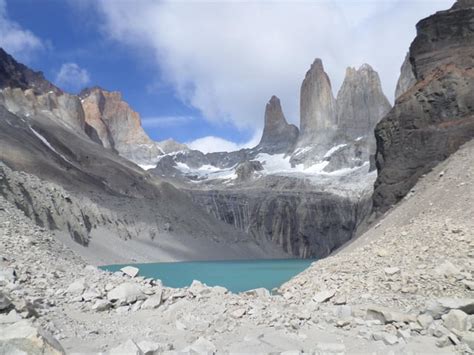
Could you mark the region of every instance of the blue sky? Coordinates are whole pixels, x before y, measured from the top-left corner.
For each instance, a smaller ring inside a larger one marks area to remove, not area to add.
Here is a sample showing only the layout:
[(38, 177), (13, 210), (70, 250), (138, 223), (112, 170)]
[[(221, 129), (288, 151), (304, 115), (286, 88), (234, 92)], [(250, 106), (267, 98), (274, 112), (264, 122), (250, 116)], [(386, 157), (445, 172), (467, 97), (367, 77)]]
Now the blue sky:
[(46, 77), (67, 91), (76, 92), (84, 86), (98, 85), (108, 90), (120, 90), (125, 100), (141, 115), (146, 130), (153, 139), (160, 140), (171, 137), (182, 142), (190, 142), (202, 137), (215, 136), (223, 140), (198, 140), (204, 150), (217, 150), (227, 147), (236, 147), (250, 141), (256, 143), (262, 128), (265, 103), (274, 93), (281, 98), (283, 109), (289, 121), (298, 124), (299, 87), (306, 71), (315, 57), (321, 57), (332, 81), (335, 95), (342, 81), (346, 67), (369, 63), (379, 72), (386, 95), (391, 100), (402, 60), (415, 33), (415, 22), (435, 11), (450, 7), (453, 1), (443, 0), (349, 0), (284, 2), (260, 1), (234, 2), (171, 2), (147, 0), (137, 1), (67, 0), (0, 0), (0, 44), (26, 64), (45, 73)]
[(252, 129), (237, 130), (231, 123), (217, 123), (204, 120), (199, 110), (178, 99), (172, 86), (160, 80), (161, 72), (149, 58), (146, 51), (141, 52), (107, 39), (101, 32), (99, 24), (99, 17), (96, 11), (84, 11), (63, 0), (7, 0), (7, 10), (9, 19), (30, 31), (44, 43), (44, 47), (32, 53), (14, 53), (17, 58), (34, 69), (43, 71), (47, 79), (54, 83), (63, 63), (76, 63), (88, 72), (89, 82), (79, 86), (68, 83), (56, 83), (63, 89), (76, 93), (84, 86), (98, 85), (108, 90), (117, 90), (122, 92), (124, 98), (145, 120), (144, 124), (148, 134), (155, 140), (163, 140), (171, 137), (182, 142), (188, 142), (198, 138), (211, 135), (238, 142), (245, 142), (252, 137)]

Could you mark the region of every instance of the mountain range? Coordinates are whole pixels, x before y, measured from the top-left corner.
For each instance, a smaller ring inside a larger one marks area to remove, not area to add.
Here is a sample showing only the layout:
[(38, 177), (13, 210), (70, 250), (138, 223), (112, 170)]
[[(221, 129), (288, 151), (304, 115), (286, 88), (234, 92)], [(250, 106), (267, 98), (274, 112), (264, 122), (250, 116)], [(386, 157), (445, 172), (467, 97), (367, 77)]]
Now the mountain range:
[[(139, 114), (133, 110), (120, 94), (97, 87), (85, 89), (78, 95), (68, 94), (46, 80), (43, 75), (24, 66), (0, 49), (1, 158), (6, 182), (10, 174), (20, 171), (65, 189), (73, 202), (50, 196), (48, 192), (30, 188), (28, 182), (2, 184), (2, 194), (14, 202), (41, 225), (68, 234), (91, 252), (95, 244), (100, 245), (105, 231), (118, 235), (121, 243), (126, 240), (149, 245), (157, 252), (162, 249), (158, 240), (179, 236), (184, 244), (189, 235), (206, 236), (201, 244), (221, 242), (224, 234), (233, 236), (227, 243), (240, 242), (266, 256), (324, 257), (352, 238), (371, 212), (382, 213), (408, 193), (418, 178), (473, 136), (472, 99), (471, 37), (468, 6), (459, 1), (455, 7), (422, 20), (417, 26), (417, 35), (402, 66), (393, 108), (384, 94), (378, 74), (369, 64), (347, 69), (344, 80), (335, 97), (329, 77), (320, 59), (315, 59), (303, 79), (300, 94), (300, 127), (288, 123), (280, 99), (273, 95), (265, 106), (264, 127), (260, 143), (254, 148), (231, 152), (203, 153), (171, 140), (156, 143), (144, 132)], [(183, 254), (165, 251), (167, 259), (200, 258), (198, 250)], [(122, 253), (97, 247), (105, 260), (111, 255), (115, 261), (127, 256)], [(183, 206), (191, 204), (201, 207), (190, 210)], [(462, 27), (463, 31), (454, 31), (453, 25)], [(439, 27), (441, 22), (444, 32), (440, 38)], [(132, 212), (128, 204), (136, 206)], [(154, 253), (146, 253), (146, 260)]]

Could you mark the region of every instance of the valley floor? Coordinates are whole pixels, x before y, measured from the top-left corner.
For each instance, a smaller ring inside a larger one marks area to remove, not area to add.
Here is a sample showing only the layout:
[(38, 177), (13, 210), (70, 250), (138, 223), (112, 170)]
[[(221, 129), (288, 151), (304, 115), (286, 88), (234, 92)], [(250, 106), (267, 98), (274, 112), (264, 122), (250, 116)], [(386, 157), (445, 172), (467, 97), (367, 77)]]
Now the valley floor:
[(420, 180), (408, 197), (363, 235), (335, 255), (314, 263), (311, 267), (281, 287), (278, 295), (271, 295), (263, 289), (235, 295), (219, 287), (209, 288), (197, 282), (187, 289), (170, 289), (153, 280), (108, 273), (89, 265), (45, 230), (36, 226), (11, 204), (0, 198), (0, 354), (19, 349), (31, 353), (39, 347), (52, 353), (60, 347), (53, 342), (34, 343), (35, 338), (48, 339), (24, 330), (31, 324), (42, 327), (59, 340), (66, 352), (150, 353), (167, 351), (210, 353), (315, 353), (319, 354), (346, 353), (470, 353), (474, 348), (474, 215), (474, 140)]

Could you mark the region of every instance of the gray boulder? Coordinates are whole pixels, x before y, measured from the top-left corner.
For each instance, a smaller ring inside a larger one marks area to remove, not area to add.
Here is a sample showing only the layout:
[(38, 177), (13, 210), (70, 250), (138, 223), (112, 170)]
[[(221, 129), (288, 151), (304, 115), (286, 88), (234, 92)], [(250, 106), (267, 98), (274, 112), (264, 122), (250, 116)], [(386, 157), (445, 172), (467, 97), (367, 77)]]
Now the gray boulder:
[(132, 283), (123, 283), (108, 292), (107, 297), (108, 301), (115, 302), (119, 305), (130, 304), (136, 302), (137, 300), (141, 300), (145, 299), (145, 295), (142, 292), (141, 288), (138, 284)]

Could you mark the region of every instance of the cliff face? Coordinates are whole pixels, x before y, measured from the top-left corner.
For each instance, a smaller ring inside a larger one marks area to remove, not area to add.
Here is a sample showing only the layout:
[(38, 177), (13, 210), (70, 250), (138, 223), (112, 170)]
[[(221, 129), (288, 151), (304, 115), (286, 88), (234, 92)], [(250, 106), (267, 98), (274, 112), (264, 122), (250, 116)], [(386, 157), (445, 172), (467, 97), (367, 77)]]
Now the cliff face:
[(364, 64), (358, 70), (351, 68), (347, 68), (345, 78), (341, 88), (338, 93), (336, 102), (337, 108), (337, 126), (342, 135), (350, 139), (354, 139), (368, 135), (373, 136), (371, 133), (379, 121), (392, 107), (383, 92), (379, 76), (369, 64)]
[(260, 151), (272, 154), (281, 153), (285, 153), (292, 149), (298, 137), (299, 131), (297, 127), (291, 124), (288, 124), (282, 110), (280, 101), (275, 95), (270, 100), (266, 105), (263, 135), (259, 144), (256, 148)]
[(121, 155), (137, 163), (147, 163), (156, 161), (158, 156), (162, 155), (161, 149), (150, 139), (141, 126), (141, 121), (138, 113), (132, 110), (128, 104), (123, 100), (119, 92), (110, 92), (97, 87), (84, 90), (80, 95), (85, 114), (85, 121), (96, 130), (104, 147), (114, 149)]
[(21, 88), (5, 88), (0, 91), (0, 104), (4, 105), (9, 111), (17, 114), (29, 116), (40, 115), (45, 115), (65, 125), (74, 130), (79, 134), (84, 134), (86, 129), (86, 125), (84, 113), (79, 97), (65, 93), (57, 94), (53, 92), (49, 92), (42, 94), (35, 94), (33, 89), (22, 90)]
[(310, 70), (306, 74), (301, 87), (300, 100), (300, 135), (298, 145), (301, 146), (313, 144), (330, 139), (337, 127), (336, 110), (336, 102), (333, 95), (330, 80), (324, 69), (321, 59), (316, 59), (311, 66)]
[(190, 190), (189, 192), (195, 202), (203, 207), (211, 214), (217, 218), (245, 232), (259, 242), (271, 242), (281, 248), (288, 254), (303, 258), (320, 258), (326, 256), (335, 249), (351, 239), (358, 225), (370, 209), (370, 194), (363, 196), (360, 200), (356, 200), (331, 194), (308, 190), (302, 192), (288, 190), (271, 192), (259, 189), (249, 191), (245, 190), (219, 191), (215, 190), (207, 191)]
[(377, 151), (376, 161), (378, 172), (378, 177), (375, 185), (374, 204), (376, 211), (383, 212), (407, 194), (421, 175), (425, 174), (438, 163), (457, 150), (459, 146), (474, 137), (474, 71), (472, 67), (474, 55), (474, 48), (472, 24), (474, 20), (474, 9), (472, 1), (460, 1), (450, 10), (439, 12), (421, 21), (417, 26), (417, 35), (410, 48), (410, 58), (418, 82), (398, 99), (395, 106), (376, 127)]

